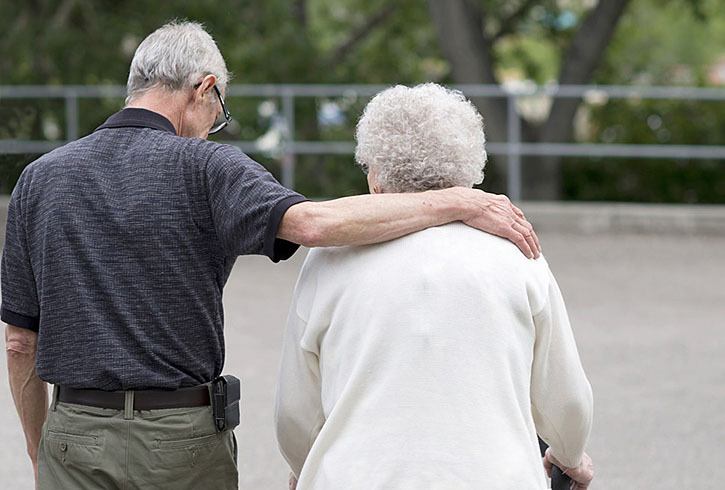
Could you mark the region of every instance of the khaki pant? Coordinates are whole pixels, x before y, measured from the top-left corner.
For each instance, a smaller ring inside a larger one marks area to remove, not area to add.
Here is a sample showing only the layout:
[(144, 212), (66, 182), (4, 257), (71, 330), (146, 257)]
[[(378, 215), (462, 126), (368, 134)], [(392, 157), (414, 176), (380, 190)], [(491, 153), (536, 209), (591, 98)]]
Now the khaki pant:
[(216, 433), (210, 407), (137, 411), (128, 411), (90, 407), (63, 403), (54, 403), (49, 410), (39, 449), (39, 489), (171, 489), (175, 490), (190, 489), (216, 490), (238, 488), (237, 458), (237, 444), (232, 431)]

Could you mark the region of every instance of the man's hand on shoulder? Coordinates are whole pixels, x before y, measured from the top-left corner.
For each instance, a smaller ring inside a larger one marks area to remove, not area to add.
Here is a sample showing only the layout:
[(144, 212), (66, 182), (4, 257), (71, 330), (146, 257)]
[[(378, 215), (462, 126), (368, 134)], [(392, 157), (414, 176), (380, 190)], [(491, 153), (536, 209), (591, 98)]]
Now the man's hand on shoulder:
[(455, 187), (440, 192), (450, 192), (462, 199), (467, 205), (469, 217), (461, 220), (468, 225), (481, 230), (511, 240), (528, 258), (538, 258), (541, 253), (541, 247), (537, 236), (532, 226), (527, 220), (521, 210), (511, 203), (507, 196), (489, 193), (479, 190), (460, 187)]

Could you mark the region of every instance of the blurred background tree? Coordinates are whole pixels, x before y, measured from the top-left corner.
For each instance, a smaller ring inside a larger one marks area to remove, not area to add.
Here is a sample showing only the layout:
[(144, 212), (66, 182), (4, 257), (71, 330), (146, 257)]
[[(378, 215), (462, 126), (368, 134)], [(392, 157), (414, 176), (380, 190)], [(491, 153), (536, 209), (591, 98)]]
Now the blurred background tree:
[[(695, 85), (722, 84), (724, 79), (712, 75), (725, 61), (725, 18), (720, 0), (504, 0), (269, 0), (262, 2), (231, 0), (221, 3), (208, 0), (166, 2), (94, 0), (0, 0), (0, 84), (124, 84), (132, 54), (143, 37), (173, 17), (203, 22), (216, 40), (235, 78), (232, 83), (417, 83), (430, 80), (442, 83), (581, 83)], [(548, 99), (523, 100), (519, 108), (524, 120), (524, 137), (529, 141), (722, 144), (725, 109), (722, 103), (655, 101)], [(538, 159), (524, 159), (525, 197), (666, 202), (725, 202), (725, 167), (718, 161), (599, 159)], [(297, 99), (295, 132), (297, 140), (351, 140), (359, 113), (368, 100), (351, 95), (334, 99)], [(0, 103), (0, 138), (64, 140), (65, 134), (62, 100), (2, 99)], [(348, 155), (298, 156), (297, 188), (310, 195), (333, 196), (365, 192), (365, 180)], [(230, 106), (237, 122), (222, 138), (234, 140), (273, 139), (280, 102), (274, 99), (230, 98)], [(81, 100), (81, 134), (87, 134), (123, 104), (122, 99)], [(490, 141), (501, 141), (506, 124), (504, 100), (475, 100), (484, 116)], [(10, 191), (22, 168), (38, 155), (0, 155), (0, 176), (3, 191)], [(505, 161), (492, 159), (484, 186), (487, 190), (504, 191)], [(278, 174), (278, 156), (273, 153), (253, 155)]]

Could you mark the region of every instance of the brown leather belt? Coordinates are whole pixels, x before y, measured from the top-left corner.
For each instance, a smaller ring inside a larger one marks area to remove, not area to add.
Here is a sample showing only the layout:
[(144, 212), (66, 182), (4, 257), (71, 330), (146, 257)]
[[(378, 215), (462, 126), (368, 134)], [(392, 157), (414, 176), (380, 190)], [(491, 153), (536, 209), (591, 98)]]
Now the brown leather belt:
[[(210, 405), (208, 385), (201, 385), (195, 387), (178, 389), (173, 391), (149, 390), (134, 391), (133, 398), (133, 410), (145, 410), (198, 407)], [(58, 386), (58, 402), (69, 403), (104, 408), (123, 410), (125, 406), (126, 392), (118, 390), (114, 392), (90, 389), (77, 389)]]

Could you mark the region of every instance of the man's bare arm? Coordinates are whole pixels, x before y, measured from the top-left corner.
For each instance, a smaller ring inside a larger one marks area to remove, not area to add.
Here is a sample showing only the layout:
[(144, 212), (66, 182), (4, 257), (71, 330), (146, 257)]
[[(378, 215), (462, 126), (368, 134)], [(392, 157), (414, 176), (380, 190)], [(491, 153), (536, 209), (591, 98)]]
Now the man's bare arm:
[(17, 412), (19, 416), (26, 440), (27, 450), (37, 477), (37, 461), (38, 451), (43, 425), (45, 421), (48, 404), (47, 389), (46, 384), (36, 374), (35, 367), (37, 344), (37, 333), (30, 330), (7, 324), (5, 332), (7, 359), (10, 387)]
[(530, 258), (538, 257), (541, 251), (537, 236), (521, 211), (512, 204), (506, 196), (492, 194), (474, 189), (458, 187), (448, 189), (405, 194), (380, 194), (356, 196), (321, 202), (305, 202), (290, 207), (283, 217), (277, 237), (309, 247), (371, 244), (389, 240), (430, 227), (456, 221), (461, 221), (473, 227), (511, 240)]

